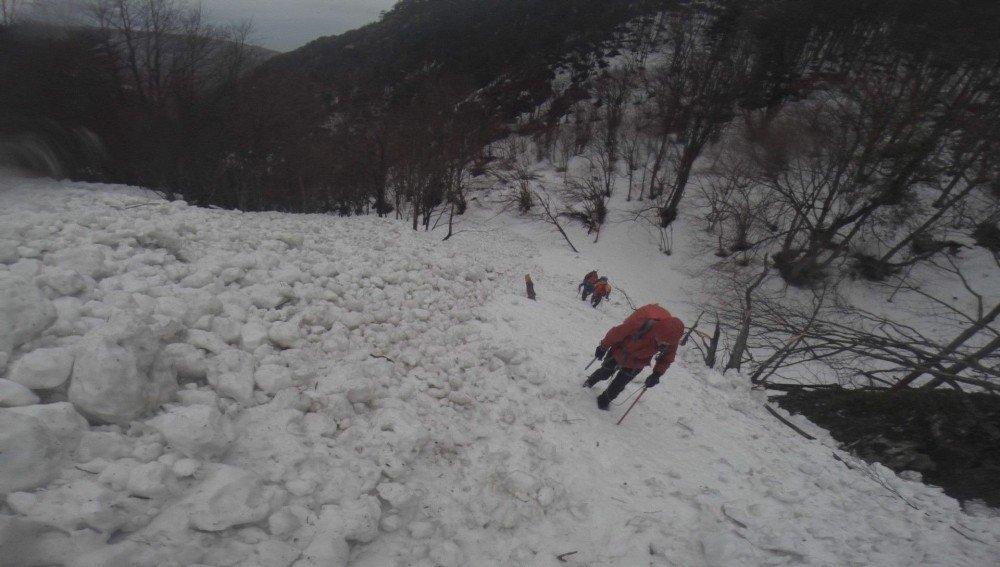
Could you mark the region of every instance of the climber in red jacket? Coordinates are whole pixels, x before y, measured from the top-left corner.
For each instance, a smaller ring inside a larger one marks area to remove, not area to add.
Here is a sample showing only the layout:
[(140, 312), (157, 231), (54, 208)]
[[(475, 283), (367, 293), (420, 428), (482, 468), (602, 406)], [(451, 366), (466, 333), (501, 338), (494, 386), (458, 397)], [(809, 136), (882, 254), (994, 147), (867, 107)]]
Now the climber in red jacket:
[(604, 360), (601, 366), (583, 384), (588, 388), (610, 377), (617, 369), (617, 374), (605, 390), (597, 399), (599, 409), (607, 409), (611, 401), (616, 398), (629, 382), (656, 357), (652, 373), (646, 378), (645, 387), (650, 388), (655, 386), (674, 360), (684, 329), (684, 324), (665, 309), (653, 303), (638, 309), (621, 324), (610, 329), (595, 351), (595, 357)]

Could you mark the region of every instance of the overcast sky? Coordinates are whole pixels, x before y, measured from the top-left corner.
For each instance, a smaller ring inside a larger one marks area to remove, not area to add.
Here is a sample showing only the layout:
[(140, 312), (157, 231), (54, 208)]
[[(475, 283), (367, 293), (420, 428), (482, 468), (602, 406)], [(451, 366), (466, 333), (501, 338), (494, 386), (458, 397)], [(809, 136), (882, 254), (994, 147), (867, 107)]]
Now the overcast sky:
[(202, 0), (203, 7), (213, 20), (222, 22), (252, 18), (256, 32), (252, 42), (267, 48), (283, 51), (293, 50), (318, 37), (339, 34), (345, 31), (357, 28), (377, 20), (381, 11), (391, 9), (396, 0)]
[[(220, 24), (251, 19), (254, 24), (255, 32), (252, 43), (283, 52), (295, 49), (321, 36), (336, 35), (375, 21), (379, 18), (380, 12), (391, 9), (396, 0), (201, 0), (202, 7), (211, 22)], [(24, 7), (25, 14), (33, 18), (62, 23), (86, 21), (85, 10), (88, 0), (26, 0)], [(187, 0), (193, 5), (199, 0)]]

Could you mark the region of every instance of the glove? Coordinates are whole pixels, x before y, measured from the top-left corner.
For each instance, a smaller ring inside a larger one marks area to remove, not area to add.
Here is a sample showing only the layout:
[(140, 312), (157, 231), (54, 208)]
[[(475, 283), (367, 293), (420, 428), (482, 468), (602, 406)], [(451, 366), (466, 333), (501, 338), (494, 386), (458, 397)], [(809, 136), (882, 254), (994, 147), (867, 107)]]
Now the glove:
[(595, 351), (595, 358), (603, 360), (607, 352), (607, 349), (605, 349), (600, 346), (598, 346)]
[(646, 378), (645, 383), (645, 388), (651, 388), (658, 384), (660, 377), (664, 374), (661, 372), (654, 372)]

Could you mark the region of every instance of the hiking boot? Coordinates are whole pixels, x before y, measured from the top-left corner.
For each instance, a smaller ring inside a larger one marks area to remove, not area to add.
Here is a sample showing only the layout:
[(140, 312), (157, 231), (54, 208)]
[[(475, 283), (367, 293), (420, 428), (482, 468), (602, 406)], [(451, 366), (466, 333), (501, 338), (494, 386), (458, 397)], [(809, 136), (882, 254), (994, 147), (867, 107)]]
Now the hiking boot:
[(608, 410), (609, 406), (610, 400), (603, 395), (598, 396), (597, 401), (597, 407), (602, 410)]
[(584, 387), (588, 388), (592, 388), (596, 383), (596, 381), (593, 381), (589, 378), (587, 378), (582, 385)]

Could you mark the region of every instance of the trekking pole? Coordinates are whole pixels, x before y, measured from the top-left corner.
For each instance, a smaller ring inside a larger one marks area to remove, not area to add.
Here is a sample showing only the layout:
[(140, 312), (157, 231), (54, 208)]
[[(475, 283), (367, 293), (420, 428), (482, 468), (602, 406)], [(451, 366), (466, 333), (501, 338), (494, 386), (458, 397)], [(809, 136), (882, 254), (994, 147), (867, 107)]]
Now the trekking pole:
[(587, 370), (592, 364), (598, 360), (598, 357), (595, 356), (593, 360), (586, 366), (584, 370)]
[(638, 402), (642, 396), (648, 388), (644, 386), (639, 394), (633, 402), (622, 416), (616, 423), (616, 425), (620, 425), (620, 424), (625, 418), (632, 409)]

